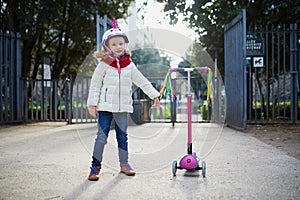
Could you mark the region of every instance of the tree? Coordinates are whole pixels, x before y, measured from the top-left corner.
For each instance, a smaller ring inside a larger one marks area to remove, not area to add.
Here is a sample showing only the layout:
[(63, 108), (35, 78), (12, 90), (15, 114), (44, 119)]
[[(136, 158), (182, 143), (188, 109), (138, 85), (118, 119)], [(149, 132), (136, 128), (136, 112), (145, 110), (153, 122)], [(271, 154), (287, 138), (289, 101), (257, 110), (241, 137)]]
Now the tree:
[(223, 65), (223, 52), (224, 36), (223, 32), (224, 26), (240, 13), (244, 7), (247, 11), (247, 16), (248, 24), (280, 24), (299, 23), (300, 7), (300, 2), (291, 0), (277, 1), (279, 0), (238, 0), (234, 1), (222, 0), (195, 0), (193, 4), (187, 5), (185, 0), (158, 0), (156, 1), (165, 3), (164, 11), (170, 16), (170, 23), (177, 23), (179, 13), (183, 14), (186, 21), (189, 22), (189, 26), (195, 30), (199, 35), (199, 40), (201, 45), (206, 48), (207, 51), (214, 60), (215, 56), (215, 52), (219, 53), (219, 63), (222, 68)]
[(52, 79), (69, 76), (70, 72), (76, 74), (78, 68), (88, 53), (93, 50), (96, 45), (96, 34), (95, 29), (96, 25), (96, 10), (102, 16), (106, 15), (110, 18), (119, 18), (125, 16), (129, 5), (134, 0), (113, 0), (105, 1), (83, 0), (63, 0), (59, 1), (37, 0), (3, 0), (1, 10), (2, 29), (21, 33), (22, 49), (22, 77), (35, 79), (37, 74), (39, 65), (43, 56), (50, 58), (52, 66)]
[(150, 47), (152, 48), (140, 48), (136, 47), (132, 52), (132, 58), (133, 62), (137, 65), (138, 68), (145, 76), (150, 77), (164, 77), (170, 67), (170, 60), (171, 59), (166, 56), (161, 56), (161, 52), (157, 49)]

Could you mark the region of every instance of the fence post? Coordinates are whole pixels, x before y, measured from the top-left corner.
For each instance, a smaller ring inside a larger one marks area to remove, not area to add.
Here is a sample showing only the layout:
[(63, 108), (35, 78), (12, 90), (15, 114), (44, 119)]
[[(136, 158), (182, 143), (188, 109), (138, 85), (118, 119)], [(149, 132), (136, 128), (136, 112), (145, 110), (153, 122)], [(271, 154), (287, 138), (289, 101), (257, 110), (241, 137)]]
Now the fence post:
[(22, 86), (22, 74), (21, 57), (21, 44), (20, 39), (21, 35), (18, 33), (16, 33), (16, 70), (16, 87), (17, 97), (16, 101), (17, 107), (16, 106), (17, 112), (17, 117), (16, 115), (17, 121), (21, 121), (23, 116), (21, 115), (23, 114), (22, 109), (22, 91), (23, 93)]
[(214, 79), (213, 83), (214, 89), (214, 97), (212, 101), (213, 101), (213, 121), (217, 123), (220, 123), (221, 121), (221, 96), (220, 94), (221, 90), (219, 77), (218, 70), (218, 53), (216, 50), (215, 54), (215, 58), (214, 75)]
[(101, 38), (100, 34), (99, 34), (101, 30), (100, 27), (100, 17), (98, 13), (98, 10), (96, 13), (96, 40), (97, 44), (96, 44), (98, 52), (99, 51), (101, 47), (100, 44)]
[(67, 103), (68, 107), (69, 107), (68, 112), (68, 124), (72, 124), (73, 108), (73, 81), (74, 75), (71, 74), (70, 77), (70, 79), (67, 84), (69, 84), (69, 90), (70, 88), (69, 95), (70, 93), (69, 98), (69, 103)]
[(298, 74), (297, 67), (297, 50), (298, 52), (297, 43), (297, 24), (290, 24), (290, 69), (290, 74), (291, 78), (290, 82), (291, 96), (290, 95), (291, 103), (290, 109), (291, 111), (291, 119), (292, 123), (296, 123), (297, 119), (297, 106), (298, 108), (297, 101), (297, 90), (298, 92), (297, 83)]
[(0, 92), (1, 96), (0, 101), (0, 123), (7, 122), (16, 122), (21, 121), (22, 117), (22, 113), (21, 100), (22, 102), (21, 93), (22, 92), (21, 85), (21, 64), (20, 41), (20, 33), (0, 30), (0, 64), (1, 62), (0, 71), (0, 76), (2, 80), (0, 84)]
[(112, 27), (112, 21), (106, 17), (108, 16), (106, 14), (103, 18), (99, 16), (98, 11), (96, 14), (96, 32), (97, 46), (97, 50), (100, 50), (101, 46), (101, 40), (104, 33), (108, 28)]
[(17, 106), (15, 103), (16, 97), (17, 99), (16, 86), (16, 79), (17, 81), (16, 72), (16, 53), (15, 49), (16, 39), (16, 35), (14, 32), (10, 32), (9, 35), (9, 49), (7, 60), (8, 58), (8, 73), (9, 71), (8, 78), (9, 76), (8, 80), (9, 86), (8, 84), (9, 90), (9, 96), (10, 112), (11, 116), (10, 117), (12, 121), (16, 120), (17, 110)]

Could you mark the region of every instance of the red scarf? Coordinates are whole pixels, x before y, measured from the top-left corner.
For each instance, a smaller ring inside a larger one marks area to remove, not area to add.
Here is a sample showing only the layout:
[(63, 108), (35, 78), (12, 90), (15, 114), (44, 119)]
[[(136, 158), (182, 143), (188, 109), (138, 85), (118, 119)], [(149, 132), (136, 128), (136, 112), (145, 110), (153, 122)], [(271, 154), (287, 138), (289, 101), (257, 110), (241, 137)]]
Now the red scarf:
[[(120, 68), (124, 68), (128, 66), (131, 62), (131, 59), (129, 55), (125, 55), (124, 57), (117, 59), (119, 60)], [(117, 60), (114, 58), (109, 57), (102, 60), (102, 61), (111, 66), (118, 69), (118, 67)]]

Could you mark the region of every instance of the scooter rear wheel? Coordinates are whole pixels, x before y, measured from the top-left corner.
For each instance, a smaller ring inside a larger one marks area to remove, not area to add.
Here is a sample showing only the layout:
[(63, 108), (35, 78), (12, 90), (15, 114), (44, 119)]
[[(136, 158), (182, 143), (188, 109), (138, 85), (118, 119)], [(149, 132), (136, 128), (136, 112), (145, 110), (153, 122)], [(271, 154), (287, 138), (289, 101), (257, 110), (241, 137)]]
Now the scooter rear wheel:
[(176, 176), (177, 168), (177, 161), (173, 161), (172, 166), (172, 170), (173, 176)]

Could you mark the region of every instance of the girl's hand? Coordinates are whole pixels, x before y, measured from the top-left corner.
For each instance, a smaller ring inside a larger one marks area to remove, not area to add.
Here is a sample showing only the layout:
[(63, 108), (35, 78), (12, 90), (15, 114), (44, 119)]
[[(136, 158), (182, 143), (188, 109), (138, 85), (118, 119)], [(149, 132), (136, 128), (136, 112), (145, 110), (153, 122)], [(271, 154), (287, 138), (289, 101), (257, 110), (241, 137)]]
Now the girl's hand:
[(161, 107), (160, 106), (160, 103), (158, 97), (154, 98), (154, 105), (153, 103), (152, 107), (157, 108)]
[(89, 114), (96, 118), (97, 116), (98, 111), (97, 110), (97, 106), (95, 106), (91, 105), (93, 106), (88, 106), (88, 110)]

